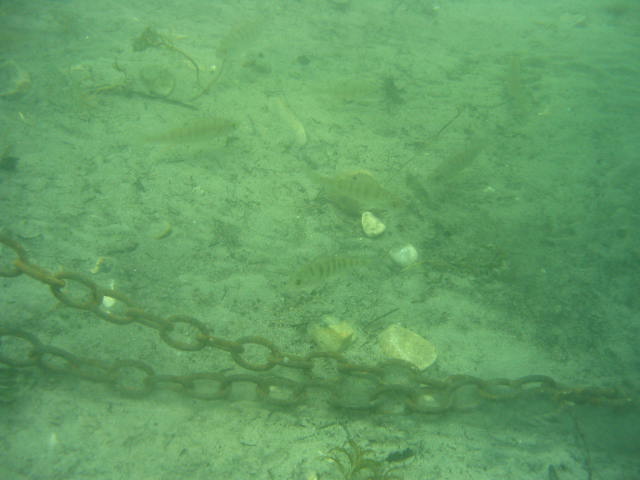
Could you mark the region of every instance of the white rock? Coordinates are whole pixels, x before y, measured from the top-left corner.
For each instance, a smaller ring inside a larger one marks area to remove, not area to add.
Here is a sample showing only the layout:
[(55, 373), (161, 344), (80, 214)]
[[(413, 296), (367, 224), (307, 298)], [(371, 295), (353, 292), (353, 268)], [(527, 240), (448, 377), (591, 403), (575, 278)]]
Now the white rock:
[(362, 227), (364, 232), (367, 237), (376, 237), (382, 234), (386, 229), (386, 227), (383, 222), (379, 219), (372, 213), (368, 211), (362, 213), (361, 221)]
[(412, 364), (421, 370), (425, 369), (434, 363), (437, 358), (437, 353), (436, 348), (431, 342), (412, 331), (402, 327), (399, 325), (395, 324), (390, 326), (379, 335), (378, 340), (381, 349), (384, 355), (388, 358), (403, 360)]
[(389, 254), (393, 261), (399, 266), (403, 268), (406, 268), (416, 263), (418, 259), (418, 253), (415, 247), (411, 243), (403, 246), (395, 248), (389, 251)]

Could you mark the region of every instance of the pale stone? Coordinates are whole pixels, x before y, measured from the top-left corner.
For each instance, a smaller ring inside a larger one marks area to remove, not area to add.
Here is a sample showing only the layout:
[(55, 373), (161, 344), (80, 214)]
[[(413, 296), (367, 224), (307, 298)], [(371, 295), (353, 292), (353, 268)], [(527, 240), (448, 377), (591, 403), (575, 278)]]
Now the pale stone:
[(381, 349), (384, 355), (389, 358), (403, 360), (412, 364), (421, 370), (425, 369), (434, 363), (437, 357), (437, 352), (435, 347), (431, 342), (414, 332), (395, 324), (390, 326), (379, 335), (378, 340)]
[(386, 229), (386, 227), (383, 222), (379, 219), (371, 212), (367, 211), (362, 213), (361, 221), (363, 230), (366, 236), (371, 237), (376, 237), (382, 234)]
[(389, 254), (392, 260), (399, 266), (403, 268), (409, 267), (413, 265), (417, 262), (418, 258), (418, 253), (416, 249), (413, 245), (409, 244), (403, 246), (395, 248), (389, 251)]

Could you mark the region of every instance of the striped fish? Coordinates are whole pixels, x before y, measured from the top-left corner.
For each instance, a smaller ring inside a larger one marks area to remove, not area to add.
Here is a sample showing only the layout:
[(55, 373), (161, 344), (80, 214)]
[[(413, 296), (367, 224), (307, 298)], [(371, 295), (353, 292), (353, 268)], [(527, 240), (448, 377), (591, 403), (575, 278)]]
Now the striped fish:
[(318, 286), (331, 276), (351, 270), (356, 267), (365, 265), (371, 262), (369, 259), (359, 257), (337, 256), (325, 256), (316, 259), (300, 267), (294, 275), (290, 279), (289, 286), (302, 289)]

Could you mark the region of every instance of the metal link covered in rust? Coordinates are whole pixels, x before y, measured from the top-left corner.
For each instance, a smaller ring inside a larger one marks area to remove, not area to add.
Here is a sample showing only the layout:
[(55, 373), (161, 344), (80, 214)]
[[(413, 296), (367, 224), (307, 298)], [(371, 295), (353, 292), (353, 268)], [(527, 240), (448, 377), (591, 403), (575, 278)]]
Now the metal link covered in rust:
[[(0, 245), (4, 245), (0, 254), (0, 277), (15, 277), (24, 274), (49, 286), (54, 296), (66, 306), (89, 313), (117, 325), (135, 323), (157, 330), (161, 341), (177, 350), (189, 352), (211, 349), (227, 354), (237, 368), (221, 372), (196, 372), (185, 375), (169, 375), (157, 373), (151, 365), (140, 360), (128, 359), (110, 362), (79, 357), (58, 347), (44, 345), (34, 334), (0, 324), (0, 362), (11, 367), (39, 367), (45, 371), (60, 373), (108, 385), (117, 392), (130, 397), (145, 397), (160, 389), (170, 390), (189, 397), (205, 400), (228, 399), (234, 390), (243, 384), (252, 386), (255, 398), (274, 405), (291, 406), (320, 401), (338, 408), (383, 412), (413, 412), (427, 414), (441, 414), (451, 411), (473, 408), (485, 401), (501, 401), (529, 396), (542, 396), (562, 405), (587, 404), (614, 407), (639, 408), (640, 399), (618, 388), (592, 387), (566, 387), (547, 376), (533, 375), (515, 379), (485, 380), (467, 375), (453, 375), (440, 379), (433, 378), (409, 364), (399, 361), (388, 361), (374, 366), (350, 363), (341, 353), (314, 352), (304, 356), (292, 355), (282, 351), (272, 342), (262, 337), (248, 336), (230, 340), (213, 336), (203, 322), (191, 316), (173, 315), (164, 318), (141, 309), (122, 293), (101, 287), (85, 276), (70, 271), (54, 274), (28, 261), (26, 250), (17, 242), (0, 232)], [(119, 308), (117, 312), (103, 307), (104, 296), (115, 299)], [(6, 249), (13, 251), (15, 258), (7, 263), (4, 259)]]

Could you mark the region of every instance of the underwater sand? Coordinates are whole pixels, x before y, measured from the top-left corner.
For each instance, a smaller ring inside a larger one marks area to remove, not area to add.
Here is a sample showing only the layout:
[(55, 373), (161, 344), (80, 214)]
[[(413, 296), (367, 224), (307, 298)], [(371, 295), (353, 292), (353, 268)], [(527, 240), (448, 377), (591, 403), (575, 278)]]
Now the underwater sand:
[[(375, 337), (395, 322), (429, 339), (439, 350), (433, 376), (465, 374), (486, 378), (513, 378), (533, 374), (548, 375), (565, 385), (624, 386), (638, 399), (640, 360), (640, 217), (640, 136), (640, 11), (634, 1), (537, 2), (386, 0), (274, 1), (72, 1), (1, 2), (0, 50), (30, 75), (31, 85), (22, 93), (0, 98), (0, 150), (20, 159), (14, 169), (0, 169), (0, 227), (26, 247), (32, 261), (49, 269), (79, 271), (103, 286), (113, 285), (157, 315), (185, 314), (199, 318), (218, 336), (231, 339), (255, 335), (271, 338), (285, 351), (303, 355), (315, 349), (306, 327), (327, 314), (350, 323), (359, 334), (344, 355), (367, 365), (382, 360)], [(543, 399), (488, 402), (472, 410), (437, 416), (356, 413), (309, 403), (294, 409), (276, 409), (242, 394), (232, 401), (206, 402), (163, 391), (141, 399), (129, 399), (102, 385), (25, 368), (8, 403), (0, 403), (0, 479), (343, 479), (325, 455), (351, 438), (378, 460), (408, 448), (415, 454), (393, 473), (401, 479), (547, 479), (552, 465), (559, 479), (640, 479), (640, 414), (601, 406), (570, 406)], [(138, 325), (120, 326), (59, 306), (46, 287), (25, 277), (1, 278), (2, 326), (32, 331), (42, 341), (81, 356), (107, 360), (137, 358), (170, 375), (227, 368), (226, 357), (210, 352), (180, 352), (164, 345), (155, 331)], [(377, 212), (388, 228), (378, 239), (365, 238), (358, 221), (326, 202), (307, 172), (328, 176), (356, 170), (370, 171), (384, 188), (404, 199), (407, 205)], [(286, 285), (301, 265), (327, 254), (373, 258), (372, 267), (330, 277), (313, 291), (291, 292)], [(210, 140), (149, 143), (143, 140), (204, 118), (234, 122), (234, 131), (213, 132)], [(407, 242), (415, 246), (424, 262), (404, 271), (394, 267), (386, 252)], [(148, 26), (174, 47), (131, 48)], [(146, 67), (172, 75), (150, 91), (139, 77)], [(12, 261), (3, 246), (0, 260)]]

